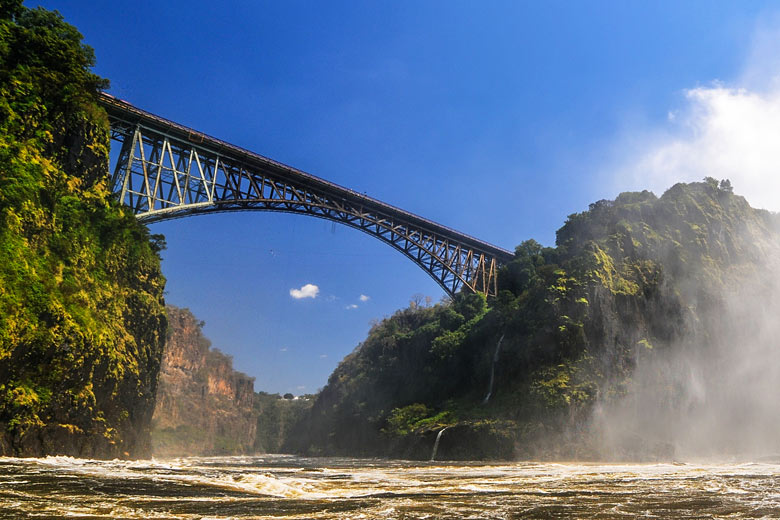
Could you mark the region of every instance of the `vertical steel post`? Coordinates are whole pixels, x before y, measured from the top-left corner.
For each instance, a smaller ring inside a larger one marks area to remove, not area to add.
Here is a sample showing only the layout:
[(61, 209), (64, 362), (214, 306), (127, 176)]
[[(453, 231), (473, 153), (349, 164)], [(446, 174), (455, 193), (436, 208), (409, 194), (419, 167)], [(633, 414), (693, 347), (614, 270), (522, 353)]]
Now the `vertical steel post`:
[(133, 132), (132, 142), (128, 156), (127, 164), (125, 169), (125, 173), (120, 198), (120, 202), (125, 203), (125, 198), (127, 193), (129, 181), (129, 177), (131, 174), (132, 163), (133, 163), (136, 145), (139, 139), (140, 133), (140, 124), (136, 126)]

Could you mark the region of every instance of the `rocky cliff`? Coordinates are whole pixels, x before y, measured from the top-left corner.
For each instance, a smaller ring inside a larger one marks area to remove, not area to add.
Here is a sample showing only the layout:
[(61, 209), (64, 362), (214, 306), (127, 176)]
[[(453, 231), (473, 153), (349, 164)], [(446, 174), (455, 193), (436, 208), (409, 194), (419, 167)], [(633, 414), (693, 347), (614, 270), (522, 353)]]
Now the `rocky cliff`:
[(196, 319), (189, 310), (168, 306), (169, 332), (161, 367), (157, 399), (153, 419), (152, 443), (154, 456), (219, 455), (247, 453), (253, 451), (256, 427), (253, 386), (254, 379), (234, 370), (232, 366), (232, 358), (211, 347), (210, 341), (202, 335), (202, 322)]
[(775, 454), (780, 448), (776, 435), (780, 406), (773, 397), (780, 384), (779, 354), (780, 276), (780, 238), (777, 215), (751, 208), (727, 183), (708, 178), (702, 183), (678, 184), (659, 197), (649, 192), (621, 194), (616, 200), (595, 202), (587, 211), (571, 215), (557, 234), (556, 248), (546, 248), (531, 240), (518, 246), (514, 260), (500, 271), (498, 297), (488, 303), (478, 295), (460, 294), (451, 301), (430, 307), (413, 305), (376, 325), (362, 344), (341, 362), (317, 397), (309, 417), (297, 426), (286, 447), (303, 453), (427, 458), (441, 429), (439, 458), (668, 458), (688, 455), (719, 456), (761, 449)]
[(296, 425), (306, 418), (313, 403), (313, 396), (309, 395), (295, 397), (291, 394), (282, 395), (263, 392), (257, 392), (255, 396), (254, 411), (257, 418), (257, 427), (253, 450), (257, 453), (284, 453), (286, 441)]
[(86, 457), (141, 457), (150, 455), (149, 428), (166, 325), (159, 251), (164, 245), (160, 237), (150, 237), (148, 230), (112, 198), (108, 184), (109, 137), (106, 113), (97, 104), (97, 93), (108, 83), (89, 71), (95, 60), (91, 49), (81, 43), (81, 35), (55, 12), (24, 8), (19, 0), (0, 2), (0, 455), (37, 456), (59, 454)]

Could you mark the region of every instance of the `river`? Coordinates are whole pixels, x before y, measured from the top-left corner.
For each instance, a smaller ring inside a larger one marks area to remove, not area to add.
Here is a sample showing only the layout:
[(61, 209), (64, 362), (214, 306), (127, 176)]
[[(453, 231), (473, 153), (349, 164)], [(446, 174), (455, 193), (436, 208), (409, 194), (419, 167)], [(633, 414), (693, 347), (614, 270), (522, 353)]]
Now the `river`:
[(429, 463), (360, 459), (260, 456), (252, 457), (189, 458), (161, 461), (101, 461), (56, 457), (36, 459), (0, 458), (0, 518), (75, 519), (125, 518), (162, 519), (394, 519), (635, 518), (780, 518), (780, 465), (764, 463), (693, 464), (472, 463)]

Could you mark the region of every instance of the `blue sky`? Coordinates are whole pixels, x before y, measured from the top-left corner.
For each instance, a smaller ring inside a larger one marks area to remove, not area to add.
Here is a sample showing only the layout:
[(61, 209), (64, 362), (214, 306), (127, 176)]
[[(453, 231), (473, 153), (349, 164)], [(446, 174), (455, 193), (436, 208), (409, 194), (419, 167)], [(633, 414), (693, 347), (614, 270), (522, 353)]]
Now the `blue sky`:
[[(530, 237), (550, 246), (567, 215), (626, 189), (654, 189), (658, 194), (678, 180), (728, 177), (754, 204), (776, 210), (780, 156), (780, 90), (777, 82), (778, 15), (771, 2), (677, 1), (641, 2), (303, 2), (100, 2), (47, 0), (26, 3), (58, 10), (81, 31), (97, 55), (96, 73), (111, 79), (110, 93), (152, 112), (509, 249)], [(309, 217), (258, 212), (202, 216), (151, 225), (153, 231), (167, 236), (163, 270), (168, 279), (167, 302), (190, 309), (206, 323), (205, 332), (215, 346), (234, 356), (234, 367), (256, 377), (255, 389), (276, 392), (310, 393), (323, 386), (336, 364), (364, 338), (372, 322), (391, 314), (418, 293), (439, 300), (444, 293), (423, 271), (382, 243), (355, 230)], [(289, 291), (316, 284), (317, 297), (294, 299)]]

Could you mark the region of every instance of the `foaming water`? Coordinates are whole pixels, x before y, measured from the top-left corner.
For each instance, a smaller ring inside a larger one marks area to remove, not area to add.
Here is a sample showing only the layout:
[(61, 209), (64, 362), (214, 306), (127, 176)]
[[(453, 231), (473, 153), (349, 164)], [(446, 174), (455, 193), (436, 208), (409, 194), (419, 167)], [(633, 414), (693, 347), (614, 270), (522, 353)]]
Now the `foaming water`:
[(0, 458), (0, 519), (26, 517), (92, 519), (107, 518), (200, 519), (319, 518), (323, 519), (458, 518), (636, 518), (780, 518), (780, 465), (774, 463), (698, 464), (431, 463), (337, 458), (310, 459), (287, 456), (264, 456), (256, 457), (192, 458), (158, 461), (102, 461), (56, 457), (37, 459)]

